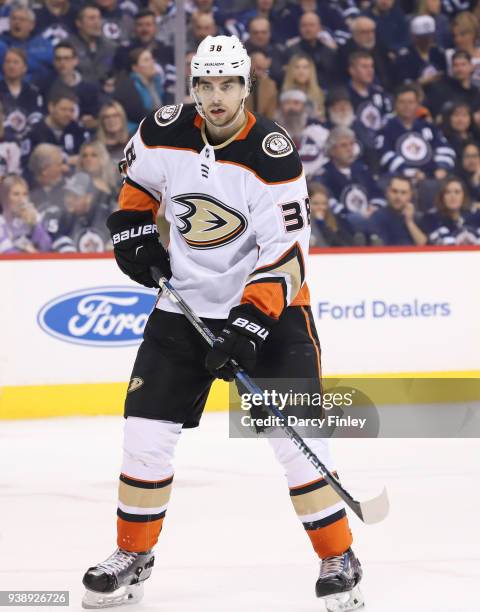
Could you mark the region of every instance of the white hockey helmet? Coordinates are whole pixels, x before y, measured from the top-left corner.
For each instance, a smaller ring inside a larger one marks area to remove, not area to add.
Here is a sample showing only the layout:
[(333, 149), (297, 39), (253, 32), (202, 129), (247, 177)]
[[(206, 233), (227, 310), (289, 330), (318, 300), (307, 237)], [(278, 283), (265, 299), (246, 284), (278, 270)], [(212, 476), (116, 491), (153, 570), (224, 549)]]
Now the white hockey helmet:
[(213, 36), (209, 35), (200, 43), (194, 56), (191, 61), (191, 73), (190, 82), (191, 94), (196, 103), (199, 114), (203, 116), (201, 105), (194, 91), (194, 87), (196, 80), (200, 77), (227, 76), (238, 76), (242, 78), (245, 86), (245, 91), (242, 103), (242, 109), (246, 98), (250, 92), (250, 80), (251, 60), (245, 48), (240, 40), (235, 36), (223, 36), (225, 35)]

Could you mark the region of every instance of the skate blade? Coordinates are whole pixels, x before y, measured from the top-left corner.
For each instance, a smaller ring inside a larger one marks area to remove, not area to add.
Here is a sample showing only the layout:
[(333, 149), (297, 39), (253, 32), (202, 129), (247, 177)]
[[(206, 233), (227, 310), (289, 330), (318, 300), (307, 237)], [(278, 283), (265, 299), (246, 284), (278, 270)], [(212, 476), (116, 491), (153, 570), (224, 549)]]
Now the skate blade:
[(133, 585), (121, 587), (111, 593), (101, 593), (93, 591), (87, 589), (82, 601), (82, 607), (86, 609), (99, 609), (113, 607), (128, 604), (133, 604), (138, 602), (142, 599), (144, 591), (143, 581)]
[(326, 609), (329, 612), (347, 612), (358, 609), (364, 606), (364, 601), (363, 596), (358, 586), (356, 586), (351, 590), (344, 593), (340, 593), (323, 597)]

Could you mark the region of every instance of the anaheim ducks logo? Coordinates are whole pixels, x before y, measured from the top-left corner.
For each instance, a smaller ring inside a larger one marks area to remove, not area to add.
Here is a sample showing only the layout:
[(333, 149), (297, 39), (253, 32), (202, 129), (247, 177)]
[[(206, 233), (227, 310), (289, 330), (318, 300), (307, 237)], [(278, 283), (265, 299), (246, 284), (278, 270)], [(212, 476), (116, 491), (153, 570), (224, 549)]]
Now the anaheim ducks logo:
[(198, 193), (192, 193), (179, 195), (171, 198), (175, 203), (185, 208), (184, 212), (175, 212), (178, 222), (177, 227), (190, 247), (196, 249), (213, 249), (231, 243), (242, 235), (247, 227), (247, 221), (244, 215), (213, 197)]

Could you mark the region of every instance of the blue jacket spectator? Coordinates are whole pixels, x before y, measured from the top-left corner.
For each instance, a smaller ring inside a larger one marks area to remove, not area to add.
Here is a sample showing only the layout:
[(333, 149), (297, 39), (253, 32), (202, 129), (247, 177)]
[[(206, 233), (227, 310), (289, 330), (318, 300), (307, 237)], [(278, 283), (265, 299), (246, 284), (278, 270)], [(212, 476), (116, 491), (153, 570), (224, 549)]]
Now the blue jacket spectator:
[(28, 155), (30, 151), (27, 139), (29, 133), (35, 124), (42, 119), (44, 111), (43, 99), (38, 89), (24, 80), (27, 71), (26, 56), (24, 50), (13, 48), (8, 50), (4, 58), (2, 74), (3, 79), (0, 83), (0, 101), (3, 107), (5, 120), (4, 126), (10, 130), (12, 135), (21, 148), (23, 155)]
[(365, 227), (364, 221), (376, 208), (386, 205), (383, 194), (372, 178), (371, 174), (363, 163), (359, 160), (355, 160), (356, 154), (356, 139), (352, 130), (344, 127), (337, 127), (330, 133), (327, 143), (327, 150), (330, 160), (324, 167), (321, 175), (314, 178), (327, 187), (331, 196), (330, 205), (334, 214), (344, 214), (356, 229), (361, 230)]
[(427, 239), (419, 227), (418, 220), (412, 200), (412, 188), (409, 180), (403, 177), (398, 176), (391, 178), (386, 190), (387, 206), (376, 211), (370, 216), (368, 224), (368, 231), (371, 243), (390, 246), (409, 245), (424, 245)]
[(422, 222), (422, 229), (427, 234), (429, 243), (437, 245), (459, 245), (480, 244), (480, 214), (470, 212), (470, 198), (462, 181), (455, 176), (445, 181), (438, 195), (435, 210), (426, 214)]
[(14, 47), (24, 50), (27, 58), (27, 64), (28, 68), (27, 79), (48, 77), (52, 72), (53, 52), (53, 46), (51, 42), (41, 36), (32, 36), (35, 25), (35, 15), (32, 10), (26, 7), (17, 6), (12, 9), (10, 16), (10, 31), (2, 36), (2, 40), (9, 48)]
[(99, 111), (100, 105), (100, 89), (96, 83), (86, 81), (76, 69), (78, 65), (78, 58), (75, 50), (73, 46), (66, 42), (61, 42), (56, 46), (54, 58), (55, 78), (47, 83), (43, 84), (44, 97), (48, 99), (56, 97), (62, 93), (67, 93), (74, 97), (78, 100), (79, 119), (83, 126), (89, 129), (94, 129), (97, 125), (96, 117)]
[(110, 202), (107, 197), (95, 188), (88, 174), (79, 172), (66, 180), (64, 188), (65, 194), (65, 201), (61, 206), (49, 205), (44, 211), (42, 220), (45, 227), (49, 232), (52, 242), (52, 250), (59, 252), (103, 252), (107, 250), (110, 238), (106, 225), (106, 220), (111, 212)]
[(376, 22), (377, 28), (377, 37), (383, 44), (387, 48), (391, 51), (395, 52), (409, 44), (409, 38), (408, 23), (405, 15), (396, 3), (396, 0), (373, 0), (373, 5), (365, 14), (370, 17)]
[(410, 24), (410, 29), (412, 40), (412, 44), (408, 47), (401, 49), (398, 53), (397, 59), (394, 65), (396, 79), (398, 84), (410, 81), (418, 81), (423, 87), (441, 77), (441, 73), (446, 73), (446, 63), (444, 51), (436, 46), (434, 37), (435, 31), (435, 22), (433, 18), (427, 15), (414, 17)]
[(287, 131), (297, 147), (303, 166), (305, 174), (307, 178), (320, 173), (323, 166), (328, 160), (326, 156), (325, 149), (329, 131), (316, 120), (308, 119), (307, 95), (303, 91), (296, 89), (289, 89), (281, 92), (277, 120)]
[(0, 6), (0, 36), (9, 30), (9, 20), (11, 8), (11, 5), (6, 3), (4, 0)]
[(388, 116), (392, 111), (392, 104), (389, 96), (385, 94), (382, 88), (375, 84), (375, 70), (373, 58), (367, 51), (355, 51), (349, 58), (349, 67), (350, 81), (348, 85), (349, 94), (358, 120), (368, 129), (378, 132), (384, 125)]
[(395, 101), (395, 108), (396, 116), (389, 120), (379, 135), (377, 143), (381, 154), (380, 162), (383, 172), (390, 174), (401, 174), (419, 180), (427, 177), (444, 178), (455, 166), (455, 153), (443, 135), (436, 126), (421, 118), (417, 118), (419, 107), (418, 90), (413, 86), (405, 85), (398, 90)]
[(123, 42), (128, 42), (132, 35), (134, 21), (134, 17), (138, 11), (138, 5), (132, 0), (95, 0), (96, 7), (100, 8), (102, 24), (102, 33), (105, 39), (110, 41), (117, 45)]
[(46, 118), (35, 125), (28, 138), (30, 142), (30, 151), (40, 144), (45, 143), (56, 145), (61, 148), (72, 166), (76, 161), (76, 157), (83, 142), (89, 139), (89, 135), (87, 130), (79, 125), (74, 119), (76, 106), (79, 101), (69, 93), (60, 93), (55, 97), (51, 98), (48, 103), (48, 114)]
[(55, 46), (74, 32), (75, 28), (75, 18), (76, 10), (71, 4), (69, 0), (44, 0), (43, 4), (34, 8), (36, 19), (34, 34), (47, 39)]
[(377, 133), (373, 130), (365, 126), (357, 117), (354, 111), (349, 92), (345, 87), (332, 89), (329, 93), (326, 100), (327, 114), (327, 119), (323, 126), (330, 130), (336, 127), (348, 127), (354, 132), (356, 139), (356, 155), (357, 159), (361, 159), (368, 167), (372, 174), (377, 174), (379, 166), (379, 157), (376, 145), (376, 137)]

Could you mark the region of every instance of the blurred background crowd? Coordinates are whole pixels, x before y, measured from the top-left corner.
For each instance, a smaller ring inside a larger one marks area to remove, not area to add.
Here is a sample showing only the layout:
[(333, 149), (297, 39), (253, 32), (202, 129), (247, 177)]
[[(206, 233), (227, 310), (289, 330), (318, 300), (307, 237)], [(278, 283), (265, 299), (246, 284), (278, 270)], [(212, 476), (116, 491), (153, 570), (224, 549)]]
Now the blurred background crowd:
[[(438, 245), (480, 244), (480, 0), (186, 0), (186, 52), (180, 60), (175, 52), (176, 3), (170, 0), (33, 0), (20, 2), (0, 1), (0, 253), (37, 252), (101, 252), (111, 247), (104, 220), (116, 208), (121, 176), (117, 168), (127, 142), (146, 113), (165, 104), (191, 101), (187, 85), (191, 56), (206, 35), (234, 34), (241, 38), (252, 58), (255, 85), (246, 107), (275, 120), (287, 130), (299, 149), (309, 187), (313, 246)], [(185, 87), (179, 100), (177, 76), (179, 62), (185, 61)]]

